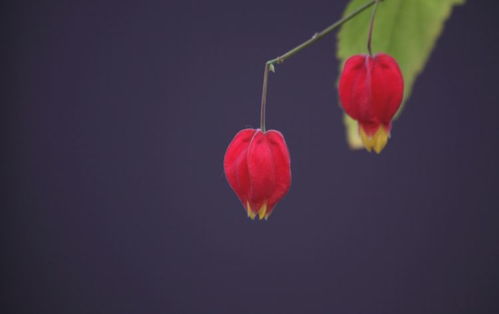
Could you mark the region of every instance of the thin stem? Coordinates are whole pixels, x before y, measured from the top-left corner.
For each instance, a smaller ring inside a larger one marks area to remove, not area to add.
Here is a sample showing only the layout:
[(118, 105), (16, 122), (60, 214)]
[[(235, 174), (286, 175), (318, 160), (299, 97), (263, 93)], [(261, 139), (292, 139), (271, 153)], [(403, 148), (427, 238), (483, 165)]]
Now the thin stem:
[[(266, 104), (268, 85), (268, 77), (269, 71), (275, 72), (275, 66), (273, 65), (282, 63), (289, 58), (305, 48), (310, 46), (321, 39), (332, 31), (350, 20), (368, 8), (382, 0), (371, 0), (371, 1), (362, 6), (323, 30), (315, 34), (308, 40), (299, 45), (280, 56), (270, 60), (265, 63), (261, 102), (260, 113), (260, 128), (262, 132), (265, 132), (265, 118)], [(370, 48), (370, 40), (368, 44)]]
[(260, 128), (262, 132), (266, 131), (265, 121), (266, 121), (265, 117), (266, 111), (266, 103), (268, 87), (268, 79), (269, 69), (270, 65), (267, 63), (265, 64), (263, 81), (262, 94), (261, 100), (260, 115)]
[(376, 0), (373, 8), (371, 14), (368, 36), (367, 47), (369, 55), (372, 56), (372, 36), (376, 11), (379, 0)]
[(371, 6), (378, 3), (381, 0), (371, 0), (371, 1), (360, 7), (348, 15), (344, 17), (338, 21), (319, 32), (314, 34), (311, 38), (280, 56), (271, 60), (267, 61), (267, 64), (279, 64), (283, 62), (303, 49), (308, 47), (314, 43), (321, 39), (332, 31), (351, 19)]

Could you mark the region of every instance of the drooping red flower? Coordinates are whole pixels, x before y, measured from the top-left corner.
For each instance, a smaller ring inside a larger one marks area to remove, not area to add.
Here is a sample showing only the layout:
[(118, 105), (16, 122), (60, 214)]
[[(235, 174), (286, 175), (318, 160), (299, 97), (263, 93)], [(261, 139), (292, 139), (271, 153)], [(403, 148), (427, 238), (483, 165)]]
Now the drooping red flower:
[(375, 150), (378, 154), (386, 145), (390, 135), (392, 119), (399, 108), (403, 98), (404, 81), (399, 66), (394, 58), (386, 54), (378, 54), (373, 56), (365, 55), (355, 55), (349, 58), (345, 63), (344, 68), (339, 81), (339, 95), (341, 104), (347, 114), (359, 123), (359, 131), (363, 144), (368, 151)]
[(279, 131), (273, 130), (263, 132), (259, 129), (244, 129), (237, 133), (227, 148), (224, 159), (224, 170), (228, 183), (237, 195), (245, 208), (249, 217), (253, 219), (258, 215), (259, 219), (268, 218), (277, 203), (289, 190), (291, 183), (290, 156), (283, 136)]

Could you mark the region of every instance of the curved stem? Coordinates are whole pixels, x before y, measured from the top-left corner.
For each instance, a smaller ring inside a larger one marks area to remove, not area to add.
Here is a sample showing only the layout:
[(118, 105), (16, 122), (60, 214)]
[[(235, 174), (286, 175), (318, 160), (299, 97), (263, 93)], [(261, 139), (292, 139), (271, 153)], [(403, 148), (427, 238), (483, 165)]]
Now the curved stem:
[[(365, 4), (326, 28), (319, 32), (314, 34), (311, 38), (280, 56), (270, 60), (265, 63), (261, 102), (260, 113), (260, 129), (265, 133), (265, 117), (268, 79), (268, 75), (269, 71), (275, 72), (275, 64), (279, 64), (283, 62), (300, 51), (310, 46), (321, 39), (332, 31), (350, 20), (357, 15), (373, 5), (377, 5), (378, 2), (383, 0), (372, 0)], [(368, 46), (370, 52), (370, 41), (371, 35), (369, 35)], [(373, 22), (373, 17), (371, 17), (371, 25)], [(371, 26), (371, 33), (372, 31), (372, 24)]]
[(276, 64), (280, 64), (290, 57), (296, 54), (296, 53), (318, 41), (328, 34), (332, 31), (348, 21), (371, 6), (378, 3), (381, 0), (371, 0), (371, 1), (362, 6), (323, 30), (315, 34), (308, 40), (299, 45), (280, 56), (270, 60), (266, 63), (272, 65)]
[(270, 66), (267, 62), (265, 65), (264, 72), (263, 83), (261, 100), (260, 115), (260, 128), (262, 132), (266, 131), (265, 121), (266, 121), (265, 117), (266, 111), (266, 103), (268, 87), (268, 78), (269, 68)]
[(368, 36), (367, 47), (369, 55), (372, 56), (372, 35), (373, 31), (374, 23), (376, 12), (377, 6), (379, 1), (377, 0), (376, 0), (373, 8), (371, 14)]

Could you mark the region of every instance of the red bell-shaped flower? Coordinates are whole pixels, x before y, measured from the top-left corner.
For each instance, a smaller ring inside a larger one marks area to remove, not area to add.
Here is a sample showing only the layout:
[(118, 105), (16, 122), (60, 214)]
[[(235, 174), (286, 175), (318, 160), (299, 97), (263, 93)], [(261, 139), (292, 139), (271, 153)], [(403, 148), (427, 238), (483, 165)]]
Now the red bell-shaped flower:
[(245, 129), (238, 132), (227, 148), (224, 159), (224, 171), (229, 184), (239, 198), (246, 210), (249, 217), (253, 219), (257, 216), (261, 219), (268, 218), (277, 203), (289, 190), (291, 183), (290, 156), (283, 136), (279, 131), (273, 130), (263, 132), (259, 129)]
[(403, 77), (395, 59), (387, 54), (378, 54), (374, 56), (364, 55), (355, 55), (349, 58), (345, 63), (344, 68), (339, 81), (339, 95), (342, 106), (347, 114), (359, 123), (359, 131), (363, 144), (368, 151), (375, 150), (378, 154), (384, 148), (390, 135), (391, 123), (393, 117), (399, 108), (403, 98), (403, 87), (404, 89)]

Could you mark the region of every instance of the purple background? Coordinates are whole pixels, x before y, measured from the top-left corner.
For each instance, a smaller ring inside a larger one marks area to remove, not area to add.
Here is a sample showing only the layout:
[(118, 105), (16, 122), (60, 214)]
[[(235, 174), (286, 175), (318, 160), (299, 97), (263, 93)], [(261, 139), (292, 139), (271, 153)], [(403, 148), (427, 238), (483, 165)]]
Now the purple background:
[(258, 126), (258, 110), (264, 61), (277, 56), (339, 18), (347, 1), (59, 1), (12, 1), (1, 4), (2, 52), (2, 177), (6, 184), (1, 205), (1, 313), (342, 313), (418, 314), (423, 313), (499, 313), (499, 117), (498, 95), (499, 50), (497, 8), (493, 1), (468, 1), (468, 5), (456, 8), (401, 118), (395, 122), (392, 139), (381, 156), (347, 149), (335, 86), (338, 70), (333, 35), (281, 65), (270, 78), (268, 126), (284, 132), (292, 156), (293, 186), (267, 223), (249, 220), (225, 180), (221, 164), (225, 148), (238, 129)]

